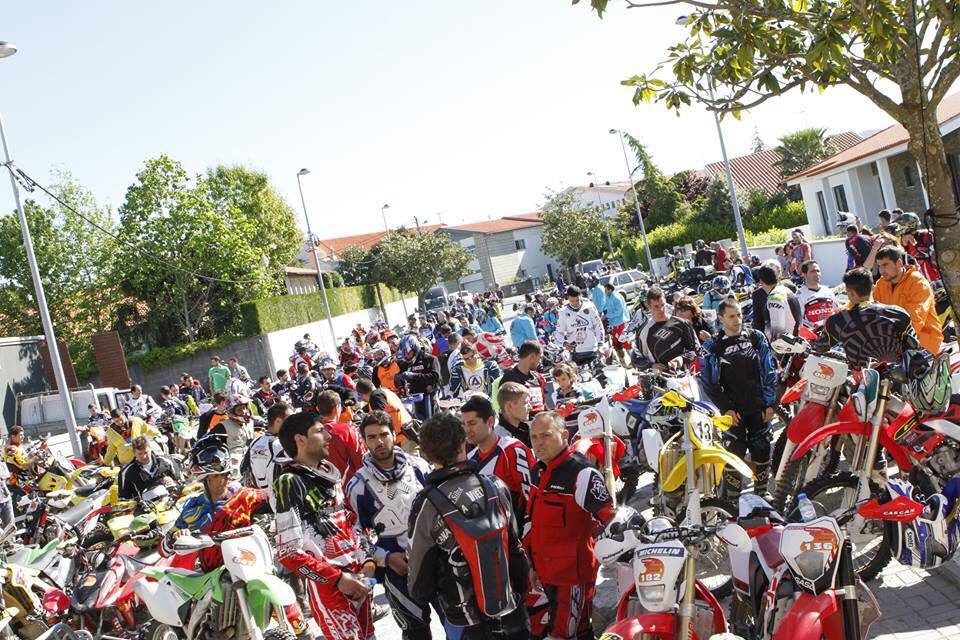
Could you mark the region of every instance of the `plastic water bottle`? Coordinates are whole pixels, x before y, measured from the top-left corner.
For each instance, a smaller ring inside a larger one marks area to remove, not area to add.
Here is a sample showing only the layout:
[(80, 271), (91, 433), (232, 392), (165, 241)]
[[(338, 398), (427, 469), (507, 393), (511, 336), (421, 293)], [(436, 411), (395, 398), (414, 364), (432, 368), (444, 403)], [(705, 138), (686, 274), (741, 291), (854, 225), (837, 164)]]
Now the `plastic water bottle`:
[(365, 577), (360, 580), (371, 592), (377, 583), (376, 578), (370, 577)]
[(817, 517), (816, 509), (805, 493), (800, 493), (797, 497), (798, 505), (801, 517), (804, 522), (809, 522), (813, 520)]

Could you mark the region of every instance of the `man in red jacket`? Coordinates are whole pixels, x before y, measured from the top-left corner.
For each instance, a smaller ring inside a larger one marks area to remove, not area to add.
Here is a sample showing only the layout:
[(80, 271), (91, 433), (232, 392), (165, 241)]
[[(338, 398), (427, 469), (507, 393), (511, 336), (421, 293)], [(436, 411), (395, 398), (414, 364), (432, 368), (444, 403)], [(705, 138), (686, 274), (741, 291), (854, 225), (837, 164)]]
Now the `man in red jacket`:
[(350, 424), (337, 422), (341, 412), (340, 396), (334, 391), (328, 390), (320, 393), (316, 401), (316, 407), (321, 420), (330, 433), (329, 453), (326, 458), (340, 473), (342, 480), (342, 486), (346, 486), (356, 471), (362, 467), (362, 459), (365, 452), (365, 448), (359, 436), (357, 429)]
[(599, 565), (594, 555), (594, 530), (610, 521), (615, 511), (602, 476), (582, 455), (575, 453), (568, 444), (564, 418), (555, 412), (543, 412), (535, 418), (531, 427), (532, 448), (539, 461), (534, 474), (539, 478), (529, 506), (530, 528), (523, 542), (531, 561), (534, 583), (539, 580), (550, 603), (550, 638), (592, 640), (592, 604)]

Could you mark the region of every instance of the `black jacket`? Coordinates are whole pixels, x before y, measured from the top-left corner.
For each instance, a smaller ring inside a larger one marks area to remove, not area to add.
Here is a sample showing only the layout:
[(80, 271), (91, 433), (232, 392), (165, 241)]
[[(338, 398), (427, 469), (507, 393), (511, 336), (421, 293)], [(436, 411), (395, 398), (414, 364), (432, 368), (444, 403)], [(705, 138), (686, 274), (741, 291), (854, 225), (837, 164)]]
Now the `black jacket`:
[(153, 465), (149, 474), (136, 459), (122, 468), (119, 477), (118, 497), (122, 499), (135, 499), (148, 490), (162, 483), (164, 478), (169, 478), (175, 483), (179, 482), (179, 471), (167, 457), (152, 454)]
[(421, 352), (421, 354), (411, 362), (400, 362), (401, 372), (401, 379), (405, 383), (410, 394), (428, 393), (433, 394), (437, 389), (441, 375), (438, 358), (425, 352)]

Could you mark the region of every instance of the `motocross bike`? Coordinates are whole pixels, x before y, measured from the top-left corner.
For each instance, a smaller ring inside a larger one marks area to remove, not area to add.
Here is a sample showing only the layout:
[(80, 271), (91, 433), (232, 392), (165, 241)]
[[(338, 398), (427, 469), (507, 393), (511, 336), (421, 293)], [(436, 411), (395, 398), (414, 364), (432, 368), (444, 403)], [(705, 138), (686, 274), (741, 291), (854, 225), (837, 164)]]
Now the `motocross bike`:
[[(134, 544), (142, 548), (156, 546), (160, 536), (171, 529), (179, 516), (181, 506), (190, 496), (185, 496), (176, 502), (165, 486), (161, 484), (151, 488), (141, 494), (138, 499), (119, 501), (115, 504), (102, 507), (97, 515), (110, 519), (101, 521), (81, 539), (81, 546), (89, 552), (117, 541), (123, 541), (135, 535)], [(155, 535), (147, 537), (141, 535), (149, 531)]]
[[(738, 457), (718, 445), (718, 432), (727, 430), (732, 422), (730, 416), (722, 416), (712, 406), (688, 398), (673, 390), (665, 393), (660, 399), (663, 406), (680, 410), (683, 416), (683, 428), (664, 443), (657, 429), (646, 429), (642, 431), (643, 450), (651, 467), (658, 469), (655, 494), (651, 501), (655, 514), (677, 519), (683, 514), (685, 526), (711, 525), (730, 519), (736, 512), (734, 507), (720, 495), (719, 489), (724, 469), (728, 466), (747, 478), (754, 477), (751, 468)], [(718, 598), (726, 595), (732, 588), (726, 554), (717, 543), (704, 538), (702, 548), (699, 577)]]
[[(835, 518), (823, 517), (811, 521), (790, 524), (763, 499), (745, 492), (740, 498), (738, 522), (749, 535), (751, 546), (747, 549), (729, 548), (735, 590), (730, 606), (731, 631), (747, 640), (851, 640), (844, 632), (843, 595), (845, 586), (855, 585), (860, 638), (866, 638), (870, 625), (880, 616), (877, 602), (865, 584), (853, 577), (852, 565), (846, 581), (838, 571), (845, 548), (842, 530)], [(903, 518), (902, 504), (889, 502), (883, 505), (872, 502), (857, 509), (879, 510), (876, 514), (895, 519)], [(916, 510), (910, 509), (907, 518), (915, 517)]]
[(698, 561), (705, 541), (714, 537), (744, 549), (749, 548), (749, 537), (736, 523), (724, 522), (707, 527), (698, 524), (675, 527), (668, 518), (656, 518), (645, 524), (633, 508), (622, 507), (608, 524), (595, 547), (595, 556), (605, 567), (617, 562), (617, 579), (620, 596), (615, 620), (601, 636), (601, 640), (624, 638), (636, 640), (705, 640), (715, 633), (722, 634), (728, 632), (728, 624), (719, 602), (706, 585), (696, 578)]
[[(164, 567), (144, 567), (141, 571), (146, 578), (135, 580), (134, 591), (147, 607), (154, 621), (146, 635), (147, 640), (197, 640), (226, 636), (238, 639), (248, 637), (252, 640), (293, 640), (294, 634), (283, 607), (296, 604), (296, 597), (292, 588), (274, 573), (272, 548), (262, 529), (257, 524), (209, 536), (182, 535), (173, 542), (175, 553), (192, 553), (217, 545), (221, 548), (224, 564), (208, 573), (194, 572)], [(279, 625), (268, 629), (272, 614)]]
[[(831, 351), (826, 353), (808, 355), (802, 369), (800, 380), (782, 395), (781, 404), (800, 403), (800, 407), (789, 421), (775, 443), (772, 459), (774, 470), (773, 506), (779, 509), (783, 508), (788, 496), (795, 494), (799, 487), (836, 470), (840, 454), (835, 438), (825, 441), (814, 449), (811, 454), (799, 460), (791, 460), (796, 448), (815, 430), (836, 420), (856, 420), (856, 410), (847, 396), (848, 366), (842, 353)], [(773, 345), (774, 350), (792, 354), (806, 353), (809, 344), (789, 342), (780, 337)]]

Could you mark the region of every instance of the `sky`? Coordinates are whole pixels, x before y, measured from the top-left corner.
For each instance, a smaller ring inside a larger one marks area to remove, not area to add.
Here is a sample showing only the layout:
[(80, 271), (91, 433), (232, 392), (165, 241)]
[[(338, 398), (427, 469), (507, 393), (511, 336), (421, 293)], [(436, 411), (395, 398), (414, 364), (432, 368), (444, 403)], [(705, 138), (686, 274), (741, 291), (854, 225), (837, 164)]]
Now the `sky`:
[[(161, 3), (92, 0), (6, 3), (0, 10), (0, 39), (16, 43), (20, 52), (0, 62), (0, 104), (14, 161), (34, 178), (47, 178), (55, 168), (66, 168), (102, 202), (116, 209), (146, 159), (164, 153), (180, 161), (191, 174), (219, 164), (242, 164), (265, 171), (303, 221), (295, 173), (303, 166), (312, 170), (302, 184), (313, 230), (321, 239), (382, 229), (381, 206), (387, 202), (390, 227), (420, 222), (458, 224), (537, 210), (546, 190), (587, 183), (588, 170), (609, 181), (624, 181), (627, 171), (613, 127), (628, 131), (647, 145), (655, 161), (665, 172), (698, 167), (721, 158), (713, 116), (699, 107), (686, 109), (678, 116), (659, 105), (634, 106), (622, 79), (654, 68), (683, 30), (674, 24), (678, 7), (639, 10), (614, 6), (602, 21), (585, 7), (562, 0), (407, 1), (310, 0), (171, 0)], [(769, 101), (736, 121), (726, 117), (723, 127), (730, 156), (749, 154), (755, 131), (770, 146), (781, 135), (810, 125), (836, 132), (872, 130), (890, 125), (888, 117), (852, 90), (833, 89), (824, 93), (792, 94)], [(0, 211), (12, 211), (13, 199), (5, 178), (0, 185)]]

